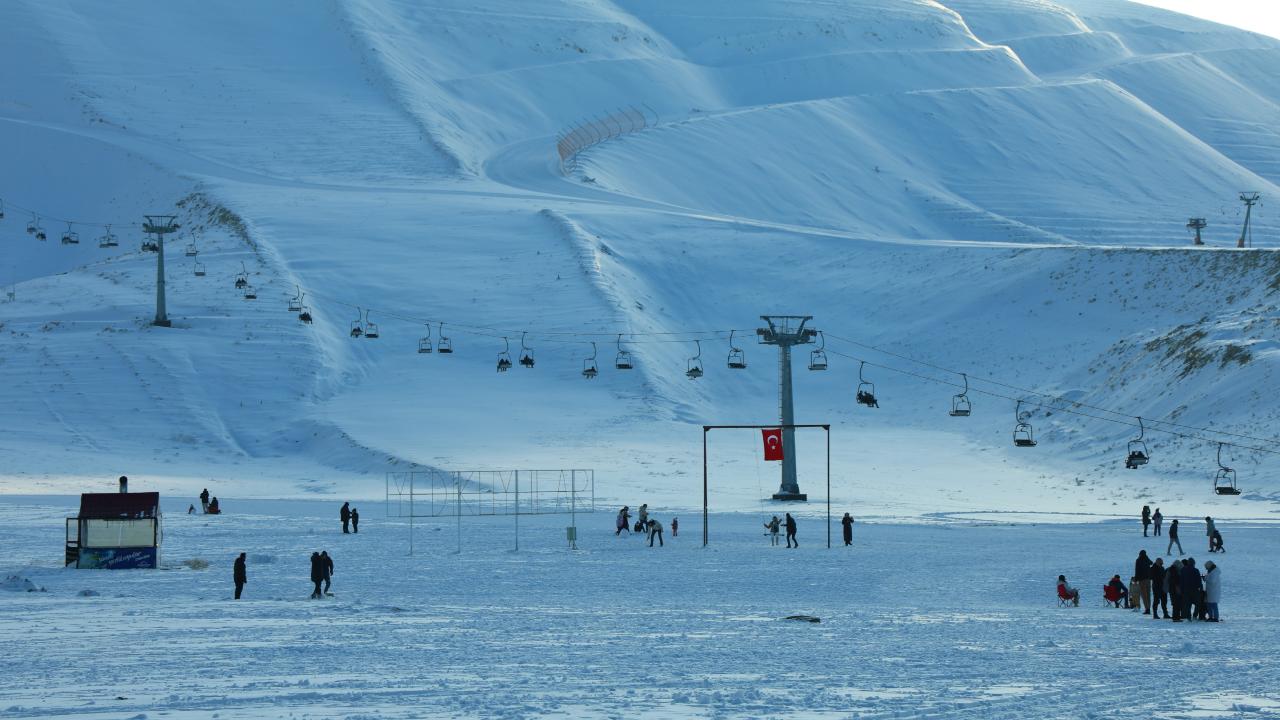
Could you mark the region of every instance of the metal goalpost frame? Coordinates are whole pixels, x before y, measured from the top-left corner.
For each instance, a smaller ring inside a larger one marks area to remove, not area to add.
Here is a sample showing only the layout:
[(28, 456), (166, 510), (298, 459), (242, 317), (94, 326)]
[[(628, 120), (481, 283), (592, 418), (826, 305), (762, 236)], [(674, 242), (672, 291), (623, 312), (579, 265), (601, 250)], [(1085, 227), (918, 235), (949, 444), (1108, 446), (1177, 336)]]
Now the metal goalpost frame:
[(755, 425), (703, 425), (703, 547), (707, 547), (709, 540), (708, 524), (709, 508), (708, 434), (711, 430), (726, 429), (752, 429), (761, 430), (779, 428), (786, 430), (817, 428), (825, 430), (826, 444), (826, 487), (827, 547), (831, 549), (831, 530), (830, 459), (830, 424), (782, 424), (774, 423)]

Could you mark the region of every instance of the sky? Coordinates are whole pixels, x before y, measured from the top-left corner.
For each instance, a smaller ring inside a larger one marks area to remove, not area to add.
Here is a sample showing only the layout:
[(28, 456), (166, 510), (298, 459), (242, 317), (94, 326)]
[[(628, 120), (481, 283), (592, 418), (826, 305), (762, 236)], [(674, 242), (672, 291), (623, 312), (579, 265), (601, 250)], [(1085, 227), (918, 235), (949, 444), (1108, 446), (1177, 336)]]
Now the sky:
[(1264, 34), (1280, 38), (1280, 3), (1275, 0), (1134, 0), (1143, 4), (1159, 7)]

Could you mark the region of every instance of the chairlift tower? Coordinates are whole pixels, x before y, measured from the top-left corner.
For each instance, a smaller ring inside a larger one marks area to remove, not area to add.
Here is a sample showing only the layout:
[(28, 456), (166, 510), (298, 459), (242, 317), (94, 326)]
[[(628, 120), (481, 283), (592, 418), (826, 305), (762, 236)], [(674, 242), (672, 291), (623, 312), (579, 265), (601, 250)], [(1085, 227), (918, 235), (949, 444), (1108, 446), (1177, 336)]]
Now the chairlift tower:
[(1248, 246), (1252, 247), (1250, 228), (1251, 213), (1252, 207), (1260, 200), (1260, 194), (1256, 192), (1242, 192), (1239, 199), (1246, 204), (1246, 214), (1243, 227), (1242, 232), (1237, 244), (1238, 248), (1246, 248), (1246, 236), (1248, 239)]
[(1207, 222), (1205, 218), (1190, 218), (1186, 226), (1189, 229), (1194, 230), (1195, 236), (1194, 241), (1194, 245), (1199, 246), (1204, 245), (1201, 236), (1201, 230), (1207, 226)]
[(792, 501), (807, 501), (807, 495), (800, 492), (797, 479), (794, 433), (794, 415), (791, 364), (791, 348), (796, 345), (811, 344), (818, 331), (804, 327), (813, 316), (760, 316), (769, 326), (757, 329), (760, 343), (779, 347), (780, 362), (780, 422), (782, 426), (783, 452), (780, 490), (771, 497), (775, 500)]
[(146, 221), (143, 226), (143, 232), (156, 235), (157, 255), (156, 310), (154, 325), (162, 327), (170, 327), (171, 323), (167, 317), (165, 291), (164, 248), (164, 236), (178, 230), (179, 226), (175, 221), (177, 216), (167, 215), (144, 215)]

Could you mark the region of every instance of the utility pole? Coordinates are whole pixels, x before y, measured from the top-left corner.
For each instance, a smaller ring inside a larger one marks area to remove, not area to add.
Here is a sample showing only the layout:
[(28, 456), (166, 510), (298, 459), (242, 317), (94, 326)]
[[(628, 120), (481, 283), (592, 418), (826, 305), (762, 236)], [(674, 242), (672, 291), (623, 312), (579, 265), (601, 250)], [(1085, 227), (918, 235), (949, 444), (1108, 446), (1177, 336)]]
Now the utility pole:
[(1237, 248), (1246, 248), (1246, 236), (1248, 236), (1248, 246), (1252, 247), (1250, 228), (1251, 211), (1254, 204), (1258, 202), (1260, 198), (1260, 194), (1256, 192), (1242, 192), (1239, 199), (1246, 204), (1246, 214), (1241, 236), (1238, 241)]
[(780, 350), (780, 421), (782, 426), (783, 454), (780, 490), (771, 497), (775, 500), (796, 501), (807, 501), (807, 495), (800, 492), (797, 479), (794, 433), (794, 414), (791, 367), (791, 346), (812, 343), (817, 334), (816, 330), (804, 328), (807, 321), (811, 320), (813, 316), (760, 316), (769, 327), (756, 329), (761, 344), (776, 345)]
[(1207, 221), (1203, 218), (1190, 218), (1186, 227), (1195, 231), (1194, 245), (1199, 246), (1204, 245), (1201, 236), (1201, 230), (1207, 226)]
[(156, 235), (155, 249), (157, 254), (156, 313), (153, 325), (163, 327), (170, 327), (171, 323), (167, 317), (165, 297), (164, 242), (164, 235), (177, 231), (179, 226), (175, 221), (177, 216), (167, 215), (145, 215), (146, 221), (143, 226), (143, 232)]

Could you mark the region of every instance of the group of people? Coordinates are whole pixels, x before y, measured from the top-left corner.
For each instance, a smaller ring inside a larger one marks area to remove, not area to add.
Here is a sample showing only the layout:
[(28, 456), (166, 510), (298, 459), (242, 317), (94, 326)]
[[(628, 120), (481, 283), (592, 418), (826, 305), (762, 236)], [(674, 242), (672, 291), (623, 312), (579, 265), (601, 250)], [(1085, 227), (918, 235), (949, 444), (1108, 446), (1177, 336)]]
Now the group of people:
[[(1130, 580), (1127, 584), (1116, 573), (1103, 588), (1104, 599), (1115, 607), (1139, 611), (1156, 619), (1170, 619), (1174, 622), (1196, 620), (1219, 623), (1222, 570), (1214, 561), (1206, 561), (1203, 573), (1192, 557), (1181, 558), (1183, 551), (1178, 534), (1180, 522), (1175, 518), (1168, 526), (1166, 555), (1172, 557), (1172, 548), (1177, 545), (1178, 557), (1166, 566), (1164, 557), (1150, 558), (1145, 549), (1139, 551)], [(1141, 515), (1144, 537), (1148, 537), (1148, 531), (1154, 524), (1154, 536), (1161, 536), (1163, 516), (1158, 507), (1153, 514), (1149, 506), (1143, 506)], [(1211, 516), (1205, 516), (1205, 535), (1208, 540), (1208, 552), (1225, 553), (1221, 534)], [(1079, 590), (1070, 585), (1064, 575), (1058, 575), (1058, 597), (1062, 603), (1079, 604)]]
[(314, 589), (311, 598), (316, 599), (333, 595), (330, 591), (332, 578), (334, 571), (334, 562), (325, 550), (311, 554), (311, 579), (314, 584)]
[[(199, 497), (202, 507), (203, 514), (221, 514), (219, 502), (216, 497), (211, 497), (207, 487), (200, 493)], [(189, 505), (188, 514), (194, 514), (195, 510), (193, 505)]]
[[(658, 519), (649, 516), (647, 502), (639, 507), (636, 520), (633, 526), (630, 521), (631, 513), (629, 506), (624, 505), (619, 511), (616, 517), (615, 532), (616, 537), (626, 530), (627, 535), (644, 533), (649, 542), (649, 546), (652, 547), (656, 538), (659, 547), (664, 547), (663, 536), (664, 526)], [(673, 517), (671, 521), (672, 536), (677, 538), (679, 522), (677, 517)]]
[(358, 509), (350, 507), (350, 502), (344, 502), (340, 510), (340, 518), (342, 525), (343, 534), (358, 533), (359, 517)]

